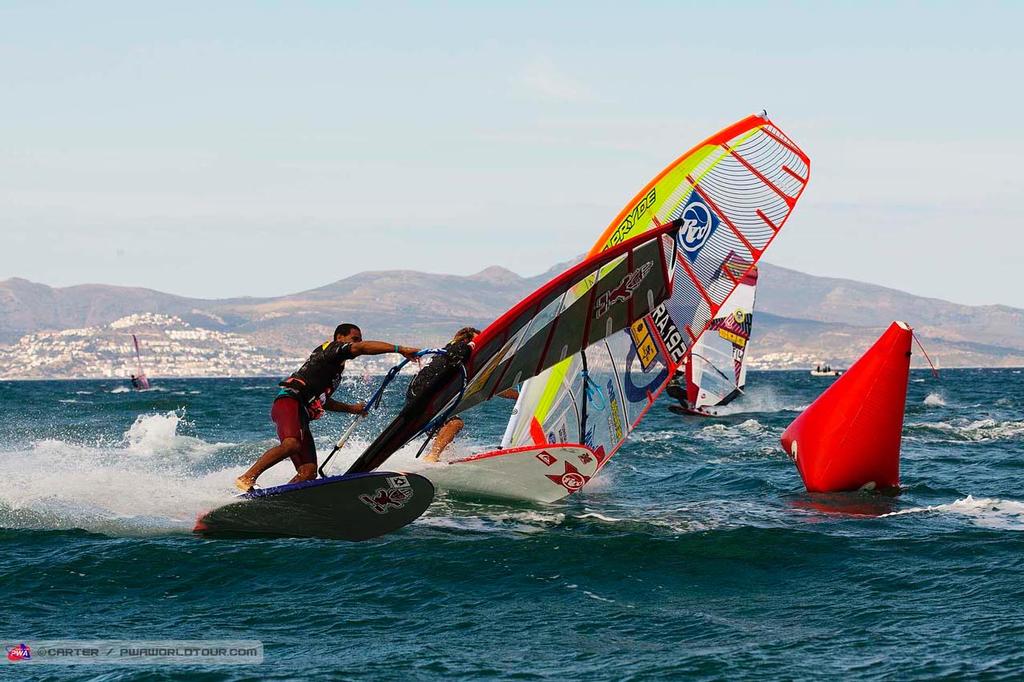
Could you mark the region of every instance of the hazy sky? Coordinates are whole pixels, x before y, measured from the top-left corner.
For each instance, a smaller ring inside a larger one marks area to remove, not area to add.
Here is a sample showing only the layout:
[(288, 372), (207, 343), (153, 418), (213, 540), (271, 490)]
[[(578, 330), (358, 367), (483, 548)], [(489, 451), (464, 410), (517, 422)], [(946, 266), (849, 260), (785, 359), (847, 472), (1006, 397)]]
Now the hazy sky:
[(1024, 307), (1024, 207), (1022, 96), (1024, 3), (603, 3), (57, 2), (0, 2), (0, 279), (15, 275), (54, 285), (94, 282), (143, 286), (193, 296), (275, 295), (318, 286), (363, 270), (400, 268), (468, 274), (495, 263), (530, 276), (584, 251), (636, 191), (678, 154), (725, 125), (762, 108), (812, 156), (812, 178), (804, 197), (765, 260), (811, 273), (859, 279), (964, 303), (1003, 303)]

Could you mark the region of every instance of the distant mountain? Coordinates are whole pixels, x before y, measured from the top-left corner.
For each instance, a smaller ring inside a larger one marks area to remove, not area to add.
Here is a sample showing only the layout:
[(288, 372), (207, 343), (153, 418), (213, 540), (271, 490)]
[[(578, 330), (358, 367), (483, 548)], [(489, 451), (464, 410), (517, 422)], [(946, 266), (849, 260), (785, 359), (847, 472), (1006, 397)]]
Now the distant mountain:
[[(149, 289), (92, 284), (54, 288), (17, 277), (0, 282), (0, 343), (12, 343), (27, 333), (104, 325), (133, 313), (153, 313), (175, 315), (189, 322), (203, 322), (204, 326), (226, 327), (224, 320), (211, 319), (208, 311), (214, 303), (221, 306), (232, 302), (227, 300), (215, 302), (176, 296)], [(260, 299), (247, 299), (252, 302)]]
[[(279, 297), (208, 300), (180, 297), (147, 289), (94, 285), (53, 288), (18, 278), (0, 282), (0, 344), (15, 344), (26, 334), (103, 326), (131, 314), (152, 313), (173, 316), (197, 328), (239, 335), (257, 349), (290, 357), (302, 356), (342, 320), (360, 323), (367, 337), (424, 345), (443, 343), (459, 326), (483, 326), (571, 263), (564, 263), (537, 277), (525, 278), (498, 266), (467, 276), (401, 271), (366, 271), (311, 290)], [(757, 365), (767, 367), (807, 367), (823, 361), (843, 367), (856, 358), (893, 319), (904, 319), (914, 326), (927, 349), (944, 366), (1024, 365), (1024, 310), (1003, 306), (966, 306), (854, 281), (819, 277), (768, 264), (761, 265), (751, 355)]]
[[(847, 367), (868, 348), (894, 319), (905, 319), (913, 324), (914, 316), (896, 316), (879, 325), (859, 326), (783, 317), (756, 309), (750, 342), (751, 364), (752, 368), (771, 369), (805, 368), (820, 364), (829, 364), (834, 367)], [(926, 325), (917, 325), (914, 331), (931, 358), (941, 367), (1010, 366), (1024, 366), (1024, 352), (1018, 348), (990, 343), (952, 340), (946, 337), (952, 335), (931, 336)], [(912, 361), (913, 367), (926, 367), (926, 362), (915, 343)]]
[(757, 300), (757, 310), (784, 317), (862, 327), (882, 327), (897, 319), (908, 320), (920, 335), (968, 344), (985, 344), (1024, 351), (1024, 310), (1001, 305), (968, 306), (915, 295), (889, 288), (849, 280), (814, 276), (764, 263), (761, 267)]

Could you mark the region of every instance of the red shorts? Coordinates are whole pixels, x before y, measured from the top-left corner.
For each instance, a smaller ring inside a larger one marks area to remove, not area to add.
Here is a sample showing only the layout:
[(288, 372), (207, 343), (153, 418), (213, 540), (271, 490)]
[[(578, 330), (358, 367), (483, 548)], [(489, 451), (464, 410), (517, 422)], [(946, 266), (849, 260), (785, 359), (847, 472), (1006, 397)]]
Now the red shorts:
[(297, 470), (303, 464), (316, 464), (317, 458), (314, 439), (309, 429), (308, 420), (305, 415), (305, 409), (297, 399), (285, 396), (277, 398), (273, 403), (270, 415), (277, 428), (278, 439), (283, 443), (286, 438), (294, 438), (300, 442), (300, 452), (290, 457)]

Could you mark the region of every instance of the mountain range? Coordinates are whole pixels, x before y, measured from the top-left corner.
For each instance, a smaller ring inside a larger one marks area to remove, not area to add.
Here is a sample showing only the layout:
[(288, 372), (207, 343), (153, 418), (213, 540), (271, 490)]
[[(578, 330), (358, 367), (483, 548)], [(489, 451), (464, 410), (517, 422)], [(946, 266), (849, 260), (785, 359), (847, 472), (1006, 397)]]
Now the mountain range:
[[(55, 288), (16, 277), (0, 282), (0, 345), (10, 346), (27, 334), (102, 326), (131, 314), (148, 313), (174, 316), (194, 327), (241, 336), (262, 352), (301, 357), (341, 321), (358, 322), (368, 337), (429, 346), (446, 340), (455, 329), (468, 324), (482, 327), (569, 264), (565, 262), (538, 276), (525, 278), (496, 265), (468, 277), (399, 270), (362, 272), (315, 289), (277, 297), (218, 299), (187, 298), (148, 289), (94, 284)], [(967, 306), (855, 281), (815, 276), (768, 264), (761, 264), (750, 354), (755, 367), (793, 368), (825, 363), (843, 367), (858, 357), (894, 318), (910, 322), (930, 355), (943, 366), (1024, 366), (1024, 310), (1001, 305)]]

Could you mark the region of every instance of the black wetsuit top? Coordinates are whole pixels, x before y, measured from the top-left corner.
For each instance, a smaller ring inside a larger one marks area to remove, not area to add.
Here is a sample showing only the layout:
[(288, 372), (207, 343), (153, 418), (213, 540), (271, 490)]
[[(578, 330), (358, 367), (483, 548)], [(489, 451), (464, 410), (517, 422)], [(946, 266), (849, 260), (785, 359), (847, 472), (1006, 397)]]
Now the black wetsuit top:
[(313, 351), (307, 361), (295, 372), (279, 384), (288, 393), (299, 399), (305, 406), (317, 400), (325, 401), (338, 387), (344, 370), (346, 361), (354, 358), (350, 343), (334, 341), (324, 343)]
[(409, 385), (407, 392), (407, 400), (412, 401), (423, 395), (424, 390), (439, 380), (450, 376), (453, 372), (458, 371), (458, 367), (468, 359), (472, 351), (472, 346), (466, 342), (453, 343), (444, 346), (447, 354), (434, 354), (424, 368), (417, 373)]

